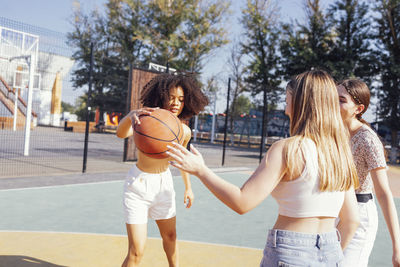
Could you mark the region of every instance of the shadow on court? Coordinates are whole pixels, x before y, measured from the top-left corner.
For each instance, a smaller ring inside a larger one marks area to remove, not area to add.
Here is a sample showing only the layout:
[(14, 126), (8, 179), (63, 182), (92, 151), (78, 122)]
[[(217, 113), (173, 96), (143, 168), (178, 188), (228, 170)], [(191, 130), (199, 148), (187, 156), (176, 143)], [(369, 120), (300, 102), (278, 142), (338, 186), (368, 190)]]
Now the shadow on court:
[(11, 267), (38, 267), (36, 266), (45, 267), (67, 267), (63, 265), (59, 265), (55, 264), (35, 258), (27, 256), (19, 255), (0, 255), (0, 266), (4, 267), (8, 266)]

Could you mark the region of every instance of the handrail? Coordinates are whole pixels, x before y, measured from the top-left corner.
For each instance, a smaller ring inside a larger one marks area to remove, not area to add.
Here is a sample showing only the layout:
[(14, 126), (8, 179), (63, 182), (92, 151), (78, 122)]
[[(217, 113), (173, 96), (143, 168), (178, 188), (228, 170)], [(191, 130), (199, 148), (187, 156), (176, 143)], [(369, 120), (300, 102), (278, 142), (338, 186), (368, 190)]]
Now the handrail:
[(0, 100), (4, 105), (10, 112), (12, 114), (14, 113), (13, 108), (8, 100), (10, 100), (4, 95), (3, 91), (0, 95)]
[[(14, 96), (12, 100), (15, 100), (15, 93), (9, 86), (5, 80), (0, 76), (0, 81), (7, 90), (8, 91), (7, 94), (3, 91), (5, 90), (1, 90), (5, 96), (5, 97), (9, 99), (12, 98), (8, 95), (13, 94), (14, 94)], [(27, 105), (23, 98), (22, 97), (18, 95), (18, 107), (23, 114), (26, 115), (26, 111)], [(32, 116), (37, 117), (37, 116), (36, 112), (32, 111)], [(20, 107), (20, 104), (22, 104), (23, 108)], [(10, 113), (14, 113), (13, 109)], [(0, 86), (1, 89), (3, 87), (1, 86)]]

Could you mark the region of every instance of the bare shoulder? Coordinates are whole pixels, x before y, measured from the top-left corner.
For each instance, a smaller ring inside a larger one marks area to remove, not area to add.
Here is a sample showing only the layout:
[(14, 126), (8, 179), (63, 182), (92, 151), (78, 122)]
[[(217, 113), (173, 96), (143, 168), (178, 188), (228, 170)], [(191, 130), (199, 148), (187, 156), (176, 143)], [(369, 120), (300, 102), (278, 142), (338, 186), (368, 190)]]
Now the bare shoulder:
[(284, 149), (288, 141), (288, 138), (287, 138), (276, 141), (272, 144), (268, 151), (268, 152), (275, 153), (281, 153)]
[(278, 141), (274, 142), (268, 150), (265, 160), (273, 160), (271, 159), (277, 160), (280, 162), (284, 162), (285, 155), (287, 147), (287, 145), (290, 145), (290, 141), (289, 138), (285, 138)]
[(286, 167), (285, 159), (284, 155), (286, 146), (288, 141), (287, 139), (282, 139), (278, 141), (277, 141), (272, 144), (263, 160), (263, 166), (270, 171), (274, 173), (279, 174), (279, 181), (284, 175), (284, 171)]

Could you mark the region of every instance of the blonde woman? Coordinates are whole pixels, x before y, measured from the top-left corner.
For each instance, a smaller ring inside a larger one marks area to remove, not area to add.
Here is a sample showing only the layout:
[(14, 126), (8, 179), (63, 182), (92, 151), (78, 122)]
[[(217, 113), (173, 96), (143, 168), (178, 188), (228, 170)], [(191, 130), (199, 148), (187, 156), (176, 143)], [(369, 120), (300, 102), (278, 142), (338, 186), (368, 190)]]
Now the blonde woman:
[(344, 252), (345, 257), (344, 266), (358, 267), (367, 266), (369, 257), (372, 250), (376, 235), (378, 226), (378, 215), (373, 192), (375, 191), (376, 197), (382, 209), (383, 213), (392, 241), (393, 254), (392, 259), (393, 266), (400, 267), (400, 234), (398, 217), (392, 194), (389, 185), (386, 170), (386, 162), (383, 145), (376, 134), (367, 124), (362, 118), (369, 105), (370, 99), (370, 92), (367, 85), (359, 79), (349, 79), (338, 84), (338, 89), (341, 113), (345, 126), (349, 131), (351, 138), (351, 145), (355, 164), (357, 169), (360, 186), (356, 192), (361, 223), (349, 245)]
[[(256, 170), (241, 188), (221, 179), (206, 166), (200, 153), (192, 145), (192, 153), (176, 143), (170, 153), (174, 161), (172, 165), (197, 176), (213, 194), (229, 207), (238, 213), (243, 214), (254, 208), (270, 194), (275, 198), (279, 206), (279, 214), (275, 224), (268, 234), (261, 266), (335, 266), (343, 260), (342, 248), (345, 248), (352, 237), (359, 223), (354, 187), (359, 186), (349, 144), (348, 137), (342, 129), (343, 125), (340, 116), (336, 86), (333, 80), (326, 72), (314, 70), (299, 75), (288, 84), (286, 94), (286, 113), (290, 118), (290, 129), (291, 137), (274, 143)], [(335, 226), (335, 219), (338, 215), (342, 221), (339, 227), (340, 235)]]

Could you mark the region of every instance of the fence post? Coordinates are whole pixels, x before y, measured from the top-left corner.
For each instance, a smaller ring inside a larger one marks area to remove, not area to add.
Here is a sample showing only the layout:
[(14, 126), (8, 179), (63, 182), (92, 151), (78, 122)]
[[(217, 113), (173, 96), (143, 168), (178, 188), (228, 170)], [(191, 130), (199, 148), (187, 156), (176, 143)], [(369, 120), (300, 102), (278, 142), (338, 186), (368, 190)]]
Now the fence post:
[(91, 103), (92, 83), (93, 60), (93, 43), (91, 43), (90, 48), (90, 57), (89, 76), (88, 95), (87, 100), (87, 104), (86, 102), (87, 108), (86, 121), (85, 136), (84, 147), (83, 166), (82, 173), (86, 173), (87, 157), (88, 144), (89, 134), (89, 126), (90, 116), (91, 106), (90, 108)]
[(16, 131), (17, 125), (18, 108), (18, 90), (17, 88), (13, 89), (15, 90), (14, 97), (15, 97), (14, 102), (14, 108), (13, 125), (13, 131)]
[(197, 131), (198, 127), (198, 115), (195, 116), (194, 131), (193, 129), (194, 135), (193, 139), (196, 143), (197, 139), (197, 135), (198, 129)]
[(228, 81), (228, 85), (227, 102), (226, 114), (225, 121), (224, 134), (223, 149), (222, 166), (224, 165), (225, 157), (226, 138), (227, 132), (227, 123), (229, 112), (229, 104), (230, 88), (231, 78), (229, 78)]
[(215, 91), (214, 94), (214, 104), (212, 120), (211, 134), (210, 141), (212, 143), (214, 143), (215, 133), (216, 116), (216, 109), (217, 95), (217, 91)]
[(259, 155), (259, 162), (261, 162), (262, 158), (263, 151), (265, 147), (265, 139), (266, 127), (265, 123), (266, 117), (267, 105), (266, 88), (264, 84), (263, 93), (263, 107), (262, 124), (261, 141)]
[[(129, 64), (129, 65), (128, 88), (125, 112), (125, 116), (126, 115), (130, 112), (131, 108), (132, 87), (132, 79), (133, 65), (131, 61)], [(126, 162), (128, 159), (128, 148), (129, 146), (128, 141), (129, 143), (128, 138), (124, 138), (123, 157), (123, 162)]]
[(32, 114), (32, 108), (33, 88), (34, 77), (35, 65), (35, 55), (33, 52), (30, 56), (29, 69), (29, 74), (28, 93), (28, 97), (27, 101), (28, 101), (27, 105), (26, 114), (25, 133), (24, 146), (24, 156), (29, 156), (30, 133)]

